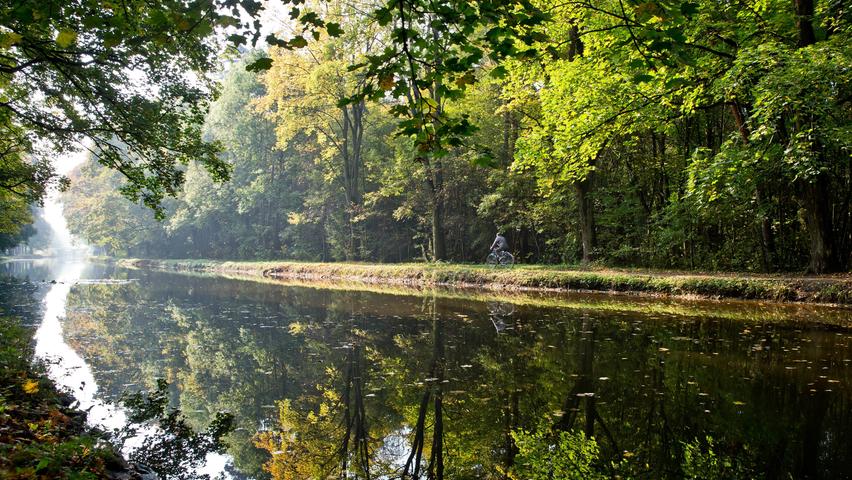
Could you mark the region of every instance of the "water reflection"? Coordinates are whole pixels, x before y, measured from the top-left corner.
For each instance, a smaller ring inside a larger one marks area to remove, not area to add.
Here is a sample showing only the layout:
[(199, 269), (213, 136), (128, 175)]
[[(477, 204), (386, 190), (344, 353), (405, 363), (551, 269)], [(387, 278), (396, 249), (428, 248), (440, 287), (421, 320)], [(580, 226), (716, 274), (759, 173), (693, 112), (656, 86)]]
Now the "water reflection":
[(45, 361), (48, 366), (48, 374), (60, 388), (73, 392), (81, 410), (90, 412), (88, 418), (92, 424), (109, 430), (121, 428), (127, 423), (126, 414), (115, 406), (104, 402), (97, 394), (98, 386), (92, 371), (84, 359), (65, 342), (60, 319), (65, 318), (67, 298), (73, 284), (81, 279), (86, 263), (81, 260), (59, 263), (57, 268), (51, 274), (51, 286), (43, 300), (43, 318), (34, 336), (36, 357)]
[(611, 309), (528, 306), (434, 295), (411, 296), (331, 290), (133, 271), (136, 281), (120, 284), (78, 284), (69, 290), (64, 340), (87, 361), (104, 397), (113, 398), (126, 389), (153, 387), (153, 378), (164, 377), (173, 384), (173, 399), (198, 427), (206, 424), (217, 410), (230, 410), (237, 416), (238, 430), (230, 440), (235, 469), (244, 476), (288, 478), (367, 477), (386, 478), (504, 478), (518, 455), (510, 432), (519, 429), (580, 430), (597, 438), (606, 461), (624, 458), (634, 463), (637, 475), (651, 478), (679, 477), (684, 442), (712, 436), (724, 454), (742, 457), (769, 477), (840, 478), (852, 476), (850, 397), (852, 332), (844, 327), (771, 320), (757, 309), (749, 320)]
[[(59, 388), (72, 394), (76, 402), (75, 407), (87, 413), (87, 422), (92, 426), (105, 431), (120, 430), (128, 425), (128, 413), (115, 402), (117, 396), (104, 395), (100, 388), (94, 370), (78, 351), (87, 351), (68, 344), (63, 326), (68, 310), (67, 305), (70, 292), (76, 286), (124, 285), (130, 282), (123, 273), (116, 273), (113, 268), (94, 265), (79, 257), (70, 256), (63, 259), (16, 260), (0, 263), (0, 277), (9, 282), (9, 277), (17, 279), (16, 283), (4, 283), (14, 290), (10, 295), (0, 295), (0, 312), (4, 311), (22, 318), (27, 326), (37, 326), (33, 340), (35, 357), (47, 366), (47, 374)], [(217, 474), (224, 473), (230, 466), (230, 457), (210, 452), (197, 473)], [(128, 454), (148, 441), (148, 437), (159, 435), (160, 431), (150, 426), (145, 426), (137, 429), (136, 435), (124, 441), (124, 453)]]

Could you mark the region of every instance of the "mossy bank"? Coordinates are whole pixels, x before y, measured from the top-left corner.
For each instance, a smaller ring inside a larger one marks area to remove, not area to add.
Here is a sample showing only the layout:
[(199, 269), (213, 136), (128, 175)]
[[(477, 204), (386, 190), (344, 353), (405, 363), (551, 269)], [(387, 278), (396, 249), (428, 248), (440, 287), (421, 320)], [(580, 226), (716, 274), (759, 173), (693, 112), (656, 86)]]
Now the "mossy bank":
[(515, 289), (610, 292), (707, 298), (817, 303), (852, 305), (852, 276), (825, 277), (761, 276), (730, 274), (701, 274), (600, 269), (593, 270), (548, 266), (517, 266), (513, 268), (499, 269), (475, 265), (409, 263), (405, 264), (327, 263), (284, 262), (241, 262), (202, 260), (175, 260), (125, 259), (118, 262), (121, 266), (166, 270), (223, 273), (258, 276), (283, 279), (340, 280), (368, 283), (401, 284), (415, 286), (431, 286), (435, 285), (497, 289)]

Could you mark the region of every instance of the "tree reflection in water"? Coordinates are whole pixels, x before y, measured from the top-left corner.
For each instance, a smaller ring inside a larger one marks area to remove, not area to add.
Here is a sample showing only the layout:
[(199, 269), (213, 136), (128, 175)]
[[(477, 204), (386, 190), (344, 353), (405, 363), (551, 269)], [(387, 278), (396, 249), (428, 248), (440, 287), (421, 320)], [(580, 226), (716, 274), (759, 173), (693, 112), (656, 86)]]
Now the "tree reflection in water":
[(520, 429), (581, 432), (598, 439), (603, 470), (621, 458), (632, 465), (629, 473), (646, 478), (682, 478), (685, 444), (711, 436), (716, 453), (775, 476), (822, 478), (852, 476), (852, 420), (849, 413), (852, 337), (849, 330), (798, 322), (764, 322), (758, 310), (753, 320), (730, 320), (599, 309), (593, 304), (565, 309), (473, 301), (434, 293), (419, 296), (293, 287), (139, 272), (140, 280), (126, 285), (78, 285), (71, 290), (66, 326), (69, 340), (91, 365), (106, 394), (116, 395), (129, 384), (149, 385), (157, 375), (173, 383), (173, 401), (201, 426), (210, 420), (211, 411), (231, 410), (239, 428), (230, 441), (236, 469), (255, 478), (508, 478), (519, 455), (511, 433)]

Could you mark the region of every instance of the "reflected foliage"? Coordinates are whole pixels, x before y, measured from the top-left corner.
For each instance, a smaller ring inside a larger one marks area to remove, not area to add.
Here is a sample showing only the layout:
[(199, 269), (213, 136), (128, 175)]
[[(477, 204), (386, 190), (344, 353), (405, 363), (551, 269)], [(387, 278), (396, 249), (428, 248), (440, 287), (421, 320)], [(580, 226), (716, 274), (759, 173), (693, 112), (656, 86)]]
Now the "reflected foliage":
[(763, 471), (769, 479), (784, 476), (823, 478), (849, 475), (852, 418), (848, 415), (852, 334), (846, 328), (768, 319), (756, 308), (748, 321), (649, 312), (596, 309), (594, 303), (568, 310), (428, 295), (422, 297), (300, 287), (136, 271), (137, 281), (121, 285), (77, 285), (70, 294), (67, 327), (69, 341), (92, 365), (104, 392), (115, 397), (126, 388), (152, 387), (157, 376), (173, 382), (168, 394), (196, 429), (209, 423), (220, 409), (233, 412), (236, 430), (227, 438), (237, 472), (255, 477), (292, 478), (501, 478), (522, 474), (537, 454), (541, 468), (562, 468), (535, 450), (560, 438), (589, 438), (576, 452), (578, 468), (639, 478), (679, 478), (701, 470), (718, 472), (716, 477)]
[[(158, 378), (156, 390), (144, 393), (134, 393), (123, 398), (122, 402), (130, 411), (128, 418), (133, 425), (154, 425), (158, 430), (154, 435), (147, 437), (141, 446), (133, 449), (129, 456), (130, 461), (143, 464), (152, 469), (160, 478), (180, 480), (200, 480), (209, 479), (208, 475), (195, 473), (203, 465), (207, 454), (224, 450), (226, 446), (223, 439), (233, 428), (233, 415), (218, 412), (205, 430), (201, 432), (195, 432), (189, 425), (180, 410), (169, 409), (168, 382)], [(119, 436), (126, 438), (131, 438), (139, 433), (138, 426), (123, 429)]]

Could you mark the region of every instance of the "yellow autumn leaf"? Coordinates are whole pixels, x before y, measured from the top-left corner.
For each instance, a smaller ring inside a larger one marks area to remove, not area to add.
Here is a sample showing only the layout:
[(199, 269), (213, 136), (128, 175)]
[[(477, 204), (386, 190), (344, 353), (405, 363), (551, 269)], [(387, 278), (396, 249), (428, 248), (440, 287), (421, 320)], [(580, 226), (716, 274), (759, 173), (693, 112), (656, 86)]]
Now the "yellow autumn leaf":
[(38, 381), (29, 379), (24, 382), (23, 389), (27, 394), (33, 394), (38, 392), (39, 388)]
[(63, 48), (67, 48), (76, 42), (77, 37), (77, 33), (71, 30), (63, 30), (59, 32), (56, 38), (56, 42), (59, 46)]

